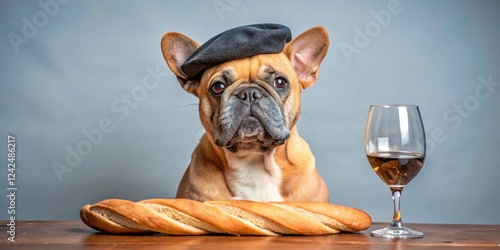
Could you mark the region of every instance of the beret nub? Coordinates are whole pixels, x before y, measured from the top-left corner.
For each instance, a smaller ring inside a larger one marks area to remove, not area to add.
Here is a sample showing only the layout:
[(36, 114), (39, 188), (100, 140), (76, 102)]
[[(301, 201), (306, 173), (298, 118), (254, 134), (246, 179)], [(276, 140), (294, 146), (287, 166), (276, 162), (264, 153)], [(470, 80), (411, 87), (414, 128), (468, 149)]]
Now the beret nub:
[(183, 72), (190, 78), (194, 78), (203, 71), (213, 66), (229, 61), (242, 58), (260, 54), (273, 54), (282, 52), (286, 43), (291, 40), (291, 33), (289, 28), (285, 26), (277, 24), (256, 24), (233, 28), (217, 35), (209, 40), (198, 48), (180, 67)]

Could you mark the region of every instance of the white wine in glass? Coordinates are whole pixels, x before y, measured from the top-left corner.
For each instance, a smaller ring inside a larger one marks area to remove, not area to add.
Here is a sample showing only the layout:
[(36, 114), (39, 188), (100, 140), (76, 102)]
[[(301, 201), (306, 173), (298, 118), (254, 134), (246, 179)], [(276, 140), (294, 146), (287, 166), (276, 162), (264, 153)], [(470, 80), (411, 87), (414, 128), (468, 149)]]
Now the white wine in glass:
[(370, 232), (372, 236), (391, 238), (422, 238), (424, 233), (412, 230), (404, 226), (401, 218), (400, 203), (400, 199), (403, 188), (418, 174), (422, 167), (424, 162), (426, 149), (425, 137), (425, 133), (419, 109), (417, 105), (371, 105), (370, 107), (365, 130), (365, 149), (368, 160), (372, 168), (376, 173), (389, 187), (391, 191), (393, 199), (394, 210), (392, 222), (388, 227)]

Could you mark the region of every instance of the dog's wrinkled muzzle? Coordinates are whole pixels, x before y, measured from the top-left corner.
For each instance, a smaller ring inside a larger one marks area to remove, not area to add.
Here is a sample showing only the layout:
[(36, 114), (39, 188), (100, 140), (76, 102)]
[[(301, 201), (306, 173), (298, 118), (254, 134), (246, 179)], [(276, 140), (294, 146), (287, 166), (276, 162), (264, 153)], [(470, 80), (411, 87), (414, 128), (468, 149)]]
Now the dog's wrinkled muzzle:
[(258, 147), (263, 151), (267, 150), (274, 146), (283, 144), (289, 137), (290, 131), (286, 123), (280, 107), (276, 100), (263, 88), (259, 86), (250, 86), (236, 89), (230, 96), (226, 102), (224, 107), (221, 107), (221, 112), (218, 121), (219, 125), (214, 133), (215, 141), (218, 146), (225, 147), (234, 152), (240, 149), (248, 149)]

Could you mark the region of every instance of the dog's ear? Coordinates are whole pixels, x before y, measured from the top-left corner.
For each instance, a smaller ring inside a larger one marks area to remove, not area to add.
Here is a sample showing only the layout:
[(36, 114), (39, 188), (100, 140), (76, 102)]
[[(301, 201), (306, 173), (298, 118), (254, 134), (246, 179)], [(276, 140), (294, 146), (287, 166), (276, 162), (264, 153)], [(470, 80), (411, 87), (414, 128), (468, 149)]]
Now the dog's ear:
[(329, 45), (329, 38), (328, 33), (325, 28), (317, 26), (319, 27), (314, 27), (304, 32), (287, 44), (283, 52), (288, 56), (300, 82), (303, 88), (311, 87), (315, 82), (319, 73), (319, 67), (327, 52)]
[(190, 93), (197, 96), (196, 90), (200, 80), (192, 80), (187, 77), (182, 71), (180, 67), (184, 62), (199, 46), (195, 41), (188, 37), (180, 33), (175, 32), (171, 32), (164, 35), (161, 41), (161, 47), (164, 58), (168, 66), (171, 70), (177, 77), (177, 79), (183, 88)]

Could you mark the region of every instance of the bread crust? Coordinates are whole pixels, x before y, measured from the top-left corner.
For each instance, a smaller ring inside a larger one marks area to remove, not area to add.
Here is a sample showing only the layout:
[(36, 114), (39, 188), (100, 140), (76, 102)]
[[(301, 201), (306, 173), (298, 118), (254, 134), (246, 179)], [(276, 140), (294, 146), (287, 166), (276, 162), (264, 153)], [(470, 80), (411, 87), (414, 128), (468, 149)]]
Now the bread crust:
[(203, 202), (187, 199), (150, 199), (137, 202), (119, 199), (107, 199), (92, 205), (84, 205), (80, 212), (81, 220), (90, 227), (99, 231), (117, 234), (144, 234), (159, 233), (171, 235), (200, 235), (216, 233), (220, 234), (241, 235), (318, 235), (335, 234), (341, 232), (355, 232), (365, 230), (371, 225), (371, 217), (362, 210), (323, 202), (259, 202), (242, 200), (210, 201)]

